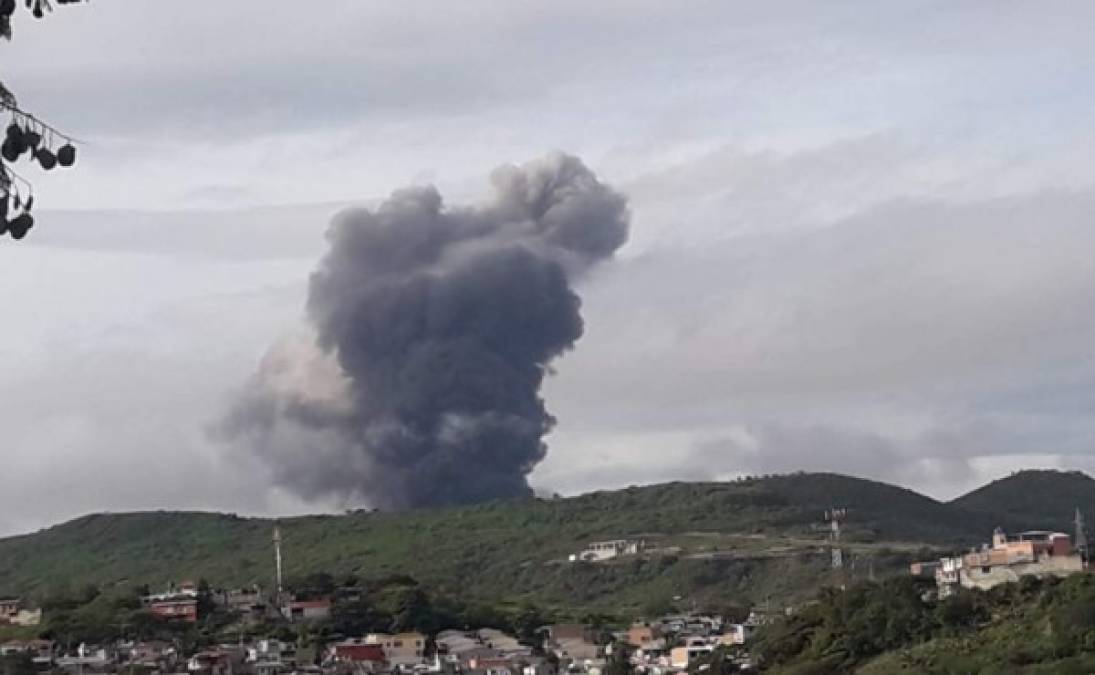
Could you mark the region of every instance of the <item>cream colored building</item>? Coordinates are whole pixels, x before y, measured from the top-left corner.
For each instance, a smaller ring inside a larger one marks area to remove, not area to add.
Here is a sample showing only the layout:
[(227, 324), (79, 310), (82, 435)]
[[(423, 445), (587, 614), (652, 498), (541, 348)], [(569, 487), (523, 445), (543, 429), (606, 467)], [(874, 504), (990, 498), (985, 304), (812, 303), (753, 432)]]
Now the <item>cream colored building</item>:
[(0, 599), (0, 624), (4, 624), (20, 626), (37, 626), (41, 622), (42, 614), (41, 609), (36, 609), (32, 610), (25, 607), (21, 599), (16, 598)]
[(711, 653), (715, 647), (701, 638), (691, 638), (686, 645), (673, 648), (670, 653), (670, 665), (676, 669), (683, 669), (688, 667), (689, 663), (696, 659)]
[(364, 640), (365, 644), (379, 645), (383, 648), (385, 656), (389, 663), (394, 666), (401, 665), (411, 665), (423, 662), (426, 642), (426, 636), (417, 632), (406, 632), (393, 635), (385, 634), (368, 634)]

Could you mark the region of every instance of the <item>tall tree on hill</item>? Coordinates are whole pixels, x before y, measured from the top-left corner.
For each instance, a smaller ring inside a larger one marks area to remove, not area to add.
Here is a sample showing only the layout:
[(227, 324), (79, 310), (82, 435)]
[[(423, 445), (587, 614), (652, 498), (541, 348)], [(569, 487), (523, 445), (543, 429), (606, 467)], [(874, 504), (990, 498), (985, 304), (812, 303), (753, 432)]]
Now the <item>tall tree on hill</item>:
[[(37, 162), (43, 170), (49, 171), (57, 167), (70, 167), (75, 163), (76, 149), (71, 139), (20, 107), (14, 94), (0, 80), (0, 110), (11, 115), (0, 149), (0, 236), (8, 232), (13, 239), (22, 239), (35, 223), (31, 212), (34, 202), (31, 184), (12, 168), (13, 164), (26, 154), (31, 162)], [(53, 8), (50, 0), (0, 0), (0, 37), (10, 40), (12, 33), (11, 22), (20, 2), (36, 18), (41, 18)], [(58, 4), (73, 4), (84, 0), (52, 0)]]

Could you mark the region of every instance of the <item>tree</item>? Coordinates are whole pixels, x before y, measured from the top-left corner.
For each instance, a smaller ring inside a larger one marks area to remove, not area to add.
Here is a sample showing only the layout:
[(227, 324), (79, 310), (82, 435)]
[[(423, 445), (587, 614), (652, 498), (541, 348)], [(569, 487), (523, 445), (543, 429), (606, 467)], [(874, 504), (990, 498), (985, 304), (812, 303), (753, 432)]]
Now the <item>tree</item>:
[(26, 652), (20, 652), (18, 653), (0, 656), (0, 675), (36, 675), (37, 670), (30, 654)]
[(529, 604), (522, 607), (514, 617), (512, 628), (517, 638), (521, 643), (533, 647), (533, 654), (543, 654), (544, 634), (539, 630), (544, 626), (549, 623), (549, 619), (537, 606)]
[(604, 671), (605, 675), (632, 675), (635, 669), (631, 661), (631, 657), (634, 650), (631, 646), (621, 642), (615, 642), (611, 644), (611, 650), (608, 656)]
[(966, 629), (988, 620), (990, 616), (989, 609), (979, 602), (980, 598), (978, 593), (961, 588), (958, 592), (940, 601), (936, 607), (936, 620), (945, 634), (959, 634)]
[(308, 600), (331, 597), (339, 587), (334, 577), (326, 572), (313, 572), (302, 577), (289, 580), (286, 585), (297, 599)]
[(213, 590), (209, 582), (204, 577), (199, 580), (197, 591), (197, 609), (199, 617), (208, 617), (213, 613), (216, 608), (216, 603)]
[[(0, 110), (10, 113), (11, 119), (0, 147), (0, 237), (6, 232), (14, 239), (22, 239), (35, 223), (31, 212), (34, 202), (31, 184), (10, 166), (25, 155), (47, 172), (57, 167), (71, 167), (76, 161), (76, 150), (71, 138), (21, 108), (14, 94), (0, 82)], [(18, 5), (17, 0), (0, 0), (0, 37), (11, 40), (11, 21)], [(24, 7), (37, 18), (42, 18), (52, 7), (50, 0), (24, 0)], [(83, 0), (53, 0), (58, 4), (72, 4)]]

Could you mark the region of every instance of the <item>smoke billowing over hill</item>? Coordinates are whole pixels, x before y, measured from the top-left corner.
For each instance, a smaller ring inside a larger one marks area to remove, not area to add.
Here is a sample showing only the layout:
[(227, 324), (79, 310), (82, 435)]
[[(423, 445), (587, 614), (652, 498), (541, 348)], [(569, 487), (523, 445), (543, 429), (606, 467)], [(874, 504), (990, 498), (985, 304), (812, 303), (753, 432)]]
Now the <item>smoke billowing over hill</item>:
[(576, 158), (560, 154), (520, 166), (504, 166), (492, 173), (493, 199), (479, 207), (449, 207), (434, 187), (400, 189), (375, 210), (357, 209), (338, 214), (329, 231), (330, 249), (311, 278), (307, 308), (312, 333), (275, 344), (220, 429), (226, 436), (258, 454), (271, 467), (277, 483), (309, 498), (333, 496), (388, 507), (462, 503), (531, 494), (526, 476), (547, 452), (542, 439), (555, 423), (538, 392), (550, 362), (574, 345), (584, 332), (579, 299), (571, 284), (592, 266), (610, 257), (627, 240), (629, 221), (625, 198), (602, 183)]

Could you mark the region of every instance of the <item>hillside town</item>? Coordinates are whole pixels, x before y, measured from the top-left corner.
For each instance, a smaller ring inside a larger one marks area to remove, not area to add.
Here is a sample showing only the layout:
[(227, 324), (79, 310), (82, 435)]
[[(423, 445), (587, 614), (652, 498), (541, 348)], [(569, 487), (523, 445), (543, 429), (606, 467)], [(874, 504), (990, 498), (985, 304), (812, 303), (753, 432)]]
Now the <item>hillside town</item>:
[[(170, 640), (117, 640), (103, 644), (74, 644), (39, 638), (0, 643), (0, 657), (22, 656), (30, 667), (26, 672), (103, 673), (111, 672), (188, 673), (199, 675), (275, 675), (283, 673), (373, 674), (390, 673), (438, 673), (470, 675), (606, 675), (616, 664), (625, 663), (627, 671), (663, 675), (682, 672), (715, 655), (745, 669), (749, 667), (748, 643), (757, 629), (773, 617), (756, 609), (736, 623), (717, 615), (685, 613), (666, 615), (616, 631), (586, 623), (558, 623), (538, 627), (534, 640), (519, 640), (516, 636), (495, 628), (464, 629), (448, 628), (431, 634), (415, 631), (343, 636), (321, 645), (302, 646), (299, 640), (268, 637), (213, 644), (191, 650)], [(276, 617), (306, 632), (307, 625), (328, 618), (331, 600), (309, 601), (288, 600), (280, 607), (267, 606), (257, 592), (243, 590), (219, 593), (216, 600), (220, 609), (233, 611), (242, 622), (268, 621)], [(192, 624), (199, 621), (199, 593), (195, 585), (186, 581), (170, 591), (145, 597), (149, 612), (165, 621)], [(8, 599), (4, 606), (19, 605), (18, 600)]]
[[(754, 665), (749, 648), (758, 631), (781, 616), (794, 615), (796, 607), (756, 607), (738, 612), (736, 616), (685, 609), (620, 625), (597, 621), (534, 624), (520, 633), (492, 627), (444, 626), (432, 631), (404, 629), (393, 632), (333, 633), (328, 630), (333, 613), (348, 603), (363, 602), (359, 587), (338, 587), (325, 593), (289, 591), (283, 588), (280, 532), (274, 529), (274, 584), (268, 591), (258, 587), (216, 590), (204, 582), (185, 581), (139, 596), (140, 609), (156, 624), (185, 631), (209, 624), (210, 616), (220, 617), (219, 631), (200, 641), (164, 638), (143, 639), (123, 632), (116, 639), (93, 643), (60, 633), (0, 642), (0, 657), (23, 668), (4, 672), (125, 673), (216, 675), (275, 675), (298, 673), (337, 675), (424, 674), (481, 675), (612, 675), (634, 672), (655, 675), (694, 673), (718, 666), (717, 673), (750, 670)], [(1087, 571), (1087, 546), (1081, 514), (1077, 511), (1075, 536), (1053, 531), (993, 532), (992, 541), (966, 553), (911, 564), (912, 577), (934, 580), (940, 600), (967, 588), (985, 590), (1028, 577), (1065, 577)], [(571, 564), (608, 565), (649, 550), (642, 538), (593, 541), (568, 558)], [(43, 610), (17, 598), (1, 598), (0, 627), (33, 632), (43, 622)], [(826, 511), (829, 557), (834, 570), (843, 567), (846, 557), (839, 537), (846, 508)]]
[[(294, 673), (338, 675), (441, 673), (456, 675), (605, 675), (623, 670), (654, 675), (681, 673), (713, 658), (739, 669), (751, 667), (748, 645), (758, 629), (776, 616), (766, 608), (753, 608), (734, 618), (696, 611), (673, 612), (620, 627), (598, 622), (550, 623), (534, 626), (520, 637), (499, 628), (447, 626), (432, 632), (414, 630), (352, 634), (315, 632), (330, 624), (335, 610), (364, 602), (360, 587), (336, 587), (325, 593), (289, 591), (284, 587), (280, 530), (273, 529), (274, 576), (272, 588), (215, 589), (205, 582), (183, 581), (138, 597), (141, 610), (153, 623), (185, 634), (217, 617), (221, 638), (234, 632), (235, 640), (188, 645), (184, 639), (136, 639), (122, 637), (100, 643), (78, 642), (63, 634), (0, 642), (0, 657), (25, 666), (21, 672), (107, 673), (120, 672), (149, 674), (188, 673), (195, 675), (275, 675)], [(646, 546), (643, 540), (591, 541), (584, 550), (569, 557), (571, 563), (600, 564), (641, 553)], [(43, 621), (43, 608), (31, 608), (20, 598), (0, 598), (0, 626), (34, 631)]]

